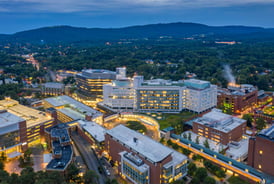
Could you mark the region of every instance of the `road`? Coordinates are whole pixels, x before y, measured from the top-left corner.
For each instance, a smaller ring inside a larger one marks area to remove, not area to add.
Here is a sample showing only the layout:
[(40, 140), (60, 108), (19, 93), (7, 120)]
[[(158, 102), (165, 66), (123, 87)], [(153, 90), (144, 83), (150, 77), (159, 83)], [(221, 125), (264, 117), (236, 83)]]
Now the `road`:
[(71, 136), (78, 149), (78, 150), (81, 154), (83, 158), (86, 163), (87, 167), (91, 170), (95, 171), (99, 177), (98, 176), (98, 180), (99, 184), (104, 184), (106, 183), (106, 179), (104, 175), (100, 174), (98, 170), (98, 166), (100, 165), (94, 152), (91, 148), (91, 147), (90, 143), (89, 143), (76, 133), (74, 131)]

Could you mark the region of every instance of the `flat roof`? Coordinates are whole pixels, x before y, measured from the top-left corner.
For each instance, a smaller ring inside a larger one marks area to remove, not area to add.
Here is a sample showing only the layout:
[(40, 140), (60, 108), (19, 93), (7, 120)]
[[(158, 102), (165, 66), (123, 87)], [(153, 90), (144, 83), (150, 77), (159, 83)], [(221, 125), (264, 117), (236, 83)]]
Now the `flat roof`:
[(20, 122), (25, 120), (23, 119), (22, 118), (15, 115), (11, 113), (6, 111), (7, 110), (1, 110), (0, 113), (0, 128), (15, 124), (19, 123)]
[(182, 143), (196, 149), (196, 150), (200, 150), (203, 149), (203, 153), (204, 152), (210, 156), (215, 157), (216, 155), (216, 159), (220, 160), (240, 169), (244, 172), (247, 168), (248, 170), (248, 172), (254, 175), (263, 179), (266, 179), (266, 183), (269, 184), (274, 182), (274, 177), (270, 175), (268, 175), (255, 169), (254, 168), (243, 163), (237, 161), (233, 159), (227, 157), (219, 153), (206, 148), (193, 142), (183, 138), (178, 135), (174, 134), (171, 134), (171, 137), (175, 139), (177, 139)]
[(184, 86), (184, 85), (183, 81), (175, 81), (160, 79), (155, 79), (151, 80), (147, 80), (143, 82), (141, 86), (138, 87), (144, 87), (148, 86), (149, 88), (149, 86), (154, 87), (171, 87), (169, 86), (173, 87)]
[(131, 153), (124, 151), (120, 153), (119, 153), (123, 159), (130, 163), (130, 164), (135, 166), (133, 167), (143, 173), (146, 172), (148, 169), (149, 171), (149, 166), (143, 162), (139, 164), (135, 162), (136, 158), (138, 163), (138, 156), (135, 155), (134, 157)]
[(248, 151), (249, 139), (242, 139), (241, 141), (237, 142), (232, 142), (227, 145), (229, 145), (229, 149), (226, 152), (227, 155), (231, 157), (230, 158), (237, 160), (240, 159), (240, 160), (247, 157)]
[(258, 136), (264, 137), (270, 140), (274, 141), (274, 126), (273, 124), (270, 128), (264, 129), (260, 132), (259, 132)]
[(59, 138), (59, 139), (52, 141), (53, 154), (61, 155), (60, 156), (60, 158), (53, 158), (48, 164), (46, 168), (48, 170), (57, 170), (61, 171), (65, 170), (68, 165), (71, 161), (73, 153), (72, 146), (70, 145), (65, 144), (65, 146), (61, 144), (64, 143), (70, 142), (70, 137), (67, 129), (69, 126), (65, 124), (58, 124), (45, 130), (48, 132), (50, 132), (51, 137)]
[(196, 119), (196, 123), (210, 127), (215, 129), (226, 133), (229, 132), (234, 129), (240, 125), (245, 123), (247, 121), (227, 114), (222, 113), (221, 110), (217, 109), (212, 109), (211, 112), (205, 114), (201, 117)]
[[(110, 135), (131, 148), (137, 152), (144, 157), (146, 157), (153, 162), (157, 162), (161, 161), (174, 152), (175, 151), (150, 138), (135, 131), (128, 128), (123, 125), (119, 125), (108, 131), (106, 133)], [(186, 157), (183, 154), (182, 157)]]
[(191, 88), (198, 89), (204, 89), (210, 87), (210, 82), (196, 79), (187, 79), (189, 80), (185, 80), (184, 83), (186, 86)]
[(52, 82), (48, 82), (43, 84), (42, 85), (46, 88), (64, 88), (64, 84), (62, 83)]
[(68, 116), (74, 120), (80, 119), (84, 119), (85, 117), (85, 115), (74, 110), (70, 108), (64, 107), (66, 108), (59, 109), (57, 110)]
[(75, 76), (79, 76), (90, 79), (100, 79), (98, 78), (105, 79), (114, 79), (112, 80), (116, 79), (116, 77), (117, 73), (112, 71), (101, 69), (86, 69), (81, 71), (83, 72), (81, 73), (79, 73)]
[(97, 111), (90, 107), (86, 105), (85, 105), (78, 101), (66, 95), (62, 95), (64, 96), (60, 96), (43, 99), (55, 107), (66, 106), (80, 113), (86, 114), (84, 113), (91, 113), (91, 115), (98, 114), (102, 114), (98, 111)]
[(23, 119), (26, 120), (27, 128), (41, 124), (47, 121), (52, 120), (52, 117), (51, 117), (44, 112), (33, 109), (20, 104), (19, 103), (18, 101), (10, 99), (2, 100), (0, 102), (0, 110), (6, 110), (10, 113)]
[(97, 142), (103, 142), (105, 139), (105, 135), (106, 129), (95, 122), (82, 120), (79, 120), (78, 122), (84, 130), (88, 132)]
[(6, 111), (7, 110), (1, 110), (0, 113), (0, 135), (1, 135), (18, 130), (19, 128), (19, 122), (25, 121), (24, 120), (24, 119)]

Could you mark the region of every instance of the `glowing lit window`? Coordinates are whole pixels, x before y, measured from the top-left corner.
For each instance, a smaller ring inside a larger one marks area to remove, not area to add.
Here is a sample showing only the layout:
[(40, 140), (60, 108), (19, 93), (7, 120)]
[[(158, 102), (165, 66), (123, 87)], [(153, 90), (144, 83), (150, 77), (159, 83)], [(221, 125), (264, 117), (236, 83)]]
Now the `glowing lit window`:
[(258, 167), (260, 169), (263, 167), (259, 164)]
[(263, 152), (262, 149), (261, 151), (260, 149), (259, 154), (261, 154), (262, 156)]

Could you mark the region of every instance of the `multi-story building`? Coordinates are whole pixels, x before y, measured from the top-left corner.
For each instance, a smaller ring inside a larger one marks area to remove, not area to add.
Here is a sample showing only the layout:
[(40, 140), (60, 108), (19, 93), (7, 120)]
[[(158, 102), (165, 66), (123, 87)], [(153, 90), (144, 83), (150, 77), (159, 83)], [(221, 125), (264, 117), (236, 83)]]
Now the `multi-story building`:
[(185, 98), (182, 96), (185, 94), (185, 90), (184, 83), (182, 82), (176, 82), (160, 79), (154, 79), (156, 80), (151, 80), (144, 82), (139, 86), (136, 89), (135, 97), (136, 99), (135, 109), (140, 112), (149, 112), (153, 111), (162, 112), (180, 112), (184, 107), (185, 109), (185, 103), (186, 105)]
[(76, 77), (77, 90), (78, 96), (82, 99), (87, 100), (94, 101), (97, 99), (102, 99), (103, 97), (103, 85), (111, 82), (116, 79), (116, 72), (100, 69), (85, 69), (87, 70), (82, 70), (82, 72), (77, 74)]
[(55, 82), (47, 82), (49, 83), (42, 84), (41, 92), (43, 95), (54, 96), (63, 95), (65, 91), (65, 87), (64, 84)]
[(13, 100), (8, 98), (0, 101), (0, 152), (4, 151), (8, 156), (10, 158), (18, 156), (27, 149), (29, 145), (40, 143), (44, 136), (44, 129), (53, 126), (55, 123), (54, 119), (48, 114), (19, 104), (18, 101)]
[(153, 111), (160, 112), (179, 112), (184, 109), (190, 110), (199, 113), (203, 112), (212, 108), (217, 105), (217, 86), (213, 85), (206, 81), (191, 79), (183, 81), (172, 81), (160, 79), (151, 80), (144, 82), (139, 77), (137, 81), (134, 80), (135, 96), (135, 103), (134, 107), (136, 111), (145, 112), (149, 112)]
[(186, 156), (167, 147), (153, 140), (148, 137), (134, 131), (122, 125), (119, 125), (114, 128), (106, 132), (105, 137), (105, 148), (109, 155), (109, 158), (114, 161), (114, 163), (118, 165), (119, 173), (124, 177), (125, 177), (133, 183), (138, 184), (151, 184), (166, 183), (166, 184), (179, 179), (183, 177), (187, 174), (187, 158)]
[(65, 124), (58, 124), (53, 127), (47, 128), (45, 132), (46, 132), (46, 136), (47, 140), (49, 146), (52, 151), (52, 159), (48, 164), (46, 167), (47, 172), (48, 171), (55, 171), (64, 172), (72, 161), (73, 153), (69, 132), (69, 128), (70, 127)]
[(135, 91), (133, 87), (133, 81), (130, 79), (124, 79), (126, 78), (112, 81), (112, 83), (106, 84), (103, 87), (103, 105), (108, 107), (109, 108), (113, 111), (115, 111), (119, 112), (125, 110), (132, 110), (134, 105), (134, 93)]
[(116, 70), (116, 75), (117, 73), (116, 79), (126, 79), (126, 67), (117, 67)]
[(73, 79), (78, 72), (74, 70), (58, 70), (56, 73), (56, 81), (61, 82), (65, 79), (69, 77), (73, 77)]
[(225, 112), (229, 112), (233, 113), (238, 114), (249, 108), (253, 106), (257, 103), (258, 90), (254, 86), (247, 84), (243, 84), (241, 85), (231, 85), (226, 89), (218, 89), (218, 96), (217, 94), (218, 102), (218, 107), (223, 107)]
[(44, 109), (53, 108), (57, 111), (57, 119), (61, 122), (66, 123), (64, 122), (69, 122), (75, 120), (83, 119), (87, 119), (94, 121), (99, 124), (102, 124), (103, 118), (103, 116), (101, 112), (97, 111), (90, 107), (85, 105), (78, 101), (68, 96), (64, 95), (60, 96), (48, 98), (44, 99)]
[(187, 94), (185, 96), (186, 100), (186, 104), (185, 108), (192, 111), (199, 113), (206, 111), (216, 106), (217, 104), (217, 87), (216, 85), (212, 85), (209, 83), (211, 82), (194, 79), (188, 79), (190, 80), (185, 80), (184, 83), (186, 87), (185, 93)]
[(226, 145), (232, 141), (237, 141), (241, 139), (243, 134), (246, 132), (246, 120), (245, 120), (222, 113), (220, 109), (214, 109), (209, 112), (205, 114), (201, 117), (195, 119), (193, 123), (193, 132), (207, 138), (220, 143)]
[(274, 176), (274, 159), (273, 155), (274, 151), (274, 126), (273, 124), (270, 128), (266, 129), (263, 130), (254, 137), (250, 138), (249, 140), (248, 161), (248, 165), (249, 165), (261, 171), (271, 175)]

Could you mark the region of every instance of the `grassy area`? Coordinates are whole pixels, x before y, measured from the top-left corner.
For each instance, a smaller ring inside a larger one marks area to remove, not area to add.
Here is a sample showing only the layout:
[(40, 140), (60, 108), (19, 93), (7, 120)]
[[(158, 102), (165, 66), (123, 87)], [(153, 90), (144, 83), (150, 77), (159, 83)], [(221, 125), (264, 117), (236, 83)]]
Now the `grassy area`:
[(240, 178), (235, 176), (231, 176), (227, 181), (231, 184), (248, 184), (250, 183)]
[(269, 115), (274, 116), (274, 106), (271, 106), (264, 108), (264, 110), (263, 110), (265, 114)]
[(126, 121), (126, 126), (131, 129), (137, 131), (141, 133), (146, 133), (147, 129), (146, 128), (143, 124), (137, 121), (128, 121), (127, 123)]
[(176, 114), (162, 114), (163, 117), (162, 120), (158, 120), (158, 121), (160, 125), (160, 129), (163, 129), (168, 127), (171, 126), (175, 128), (176, 132), (180, 133), (181, 131), (182, 133), (183, 123), (186, 121), (194, 117), (195, 117), (196, 114), (192, 112), (184, 111), (183, 112)]

